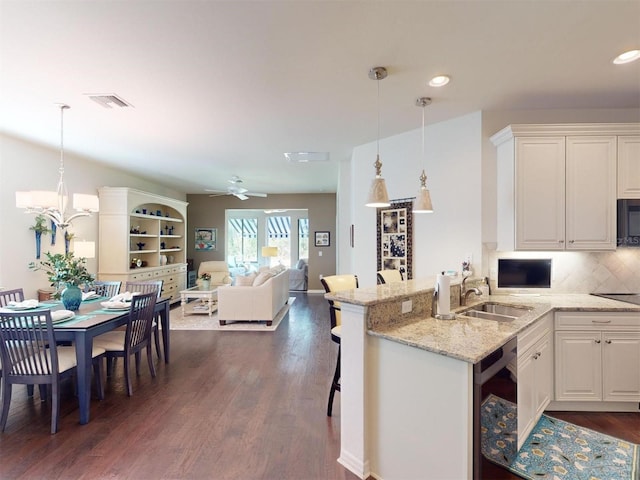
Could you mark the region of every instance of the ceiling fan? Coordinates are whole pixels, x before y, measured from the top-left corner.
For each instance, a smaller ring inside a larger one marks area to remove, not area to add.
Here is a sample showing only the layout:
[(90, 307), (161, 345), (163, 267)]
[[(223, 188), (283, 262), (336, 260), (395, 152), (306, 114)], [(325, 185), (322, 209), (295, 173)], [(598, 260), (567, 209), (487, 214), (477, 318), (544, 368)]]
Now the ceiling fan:
[(251, 192), (247, 189), (241, 186), (243, 182), (241, 178), (234, 174), (228, 181), (231, 185), (228, 186), (226, 191), (205, 189), (206, 192), (211, 192), (210, 197), (222, 196), (227, 195), (232, 195), (236, 197), (241, 200), (247, 200), (250, 196), (257, 197), (267, 197), (266, 193), (255, 192)]

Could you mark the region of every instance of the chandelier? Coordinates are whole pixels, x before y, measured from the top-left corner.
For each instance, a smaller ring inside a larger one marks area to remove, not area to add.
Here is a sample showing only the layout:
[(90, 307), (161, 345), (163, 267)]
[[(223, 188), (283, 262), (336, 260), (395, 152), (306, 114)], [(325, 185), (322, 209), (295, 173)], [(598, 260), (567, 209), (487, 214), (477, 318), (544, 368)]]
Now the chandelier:
[(65, 104), (59, 104), (60, 112), (60, 155), (59, 178), (56, 191), (36, 191), (16, 192), (16, 207), (26, 209), (26, 213), (42, 215), (49, 219), (58, 227), (64, 229), (70, 226), (72, 221), (77, 217), (88, 216), (99, 211), (99, 200), (96, 195), (78, 194), (73, 194), (73, 207), (76, 213), (66, 217), (66, 209), (68, 198), (67, 188), (64, 182), (64, 147), (63, 136), (64, 130), (63, 126), (64, 110), (71, 108)]

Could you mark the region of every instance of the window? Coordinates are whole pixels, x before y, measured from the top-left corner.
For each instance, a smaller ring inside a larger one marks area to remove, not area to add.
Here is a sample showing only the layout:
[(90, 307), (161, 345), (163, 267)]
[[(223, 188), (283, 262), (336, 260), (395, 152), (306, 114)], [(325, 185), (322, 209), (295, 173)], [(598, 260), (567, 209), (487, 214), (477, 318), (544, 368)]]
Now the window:
[(258, 222), (258, 218), (230, 218), (228, 221), (227, 236), (227, 254), (228, 262), (233, 266), (252, 264), (257, 264), (258, 260), (258, 237), (257, 233)]
[[(309, 226), (308, 211), (304, 209), (270, 210), (227, 209), (226, 214), (227, 223), (226, 240), (226, 256), (229, 267), (244, 266), (250, 271), (255, 270), (262, 265), (274, 265), (281, 264), (287, 267), (295, 266), (300, 258), (309, 258)], [(278, 248), (278, 256), (271, 258), (262, 258), (261, 251), (262, 246), (272, 246)]]

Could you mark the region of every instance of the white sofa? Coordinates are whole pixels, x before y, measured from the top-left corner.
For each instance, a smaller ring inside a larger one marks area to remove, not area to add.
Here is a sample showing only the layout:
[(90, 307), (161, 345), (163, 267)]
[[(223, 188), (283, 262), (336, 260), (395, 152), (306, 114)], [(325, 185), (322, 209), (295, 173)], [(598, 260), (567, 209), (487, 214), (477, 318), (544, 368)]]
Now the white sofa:
[[(276, 269), (279, 271), (268, 270), (272, 275), (261, 284), (248, 286), (240, 285), (225, 286), (218, 288), (218, 316), (220, 325), (225, 325), (229, 321), (264, 321), (269, 327), (277, 314), (285, 305), (288, 301), (289, 295), (289, 271), (285, 269)], [(256, 278), (264, 272), (260, 272)]]

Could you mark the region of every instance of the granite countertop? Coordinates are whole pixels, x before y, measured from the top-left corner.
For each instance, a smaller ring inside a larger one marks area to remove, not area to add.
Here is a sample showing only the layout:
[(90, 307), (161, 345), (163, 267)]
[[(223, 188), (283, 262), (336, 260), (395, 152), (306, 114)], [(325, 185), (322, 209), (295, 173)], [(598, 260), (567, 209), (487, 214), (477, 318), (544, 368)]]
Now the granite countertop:
[[(478, 304), (489, 302), (532, 307), (529, 312), (513, 321), (503, 322), (470, 317), (458, 316), (453, 320), (440, 320), (424, 314), (406, 317), (400, 320), (370, 326), (368, 334), (472, 363), (476, 363), (528, 328), (547, 313), (555, 311), (578, 311), (637, 312), (640, 317), (640, 306), (623, 302), (585, 294), (542, 294), (540, 295), (499, 295), (483, 296), (470, 302), (467, 306), (452, 308), (451, 312), (456, 313)], [(328, 294), (324, 297), (347, 303), (365, 306), (371, 306), (390, 301), (398, 301), (416, 294), (429, 294), (433, 292), (434, 279), (415, 280)]]

